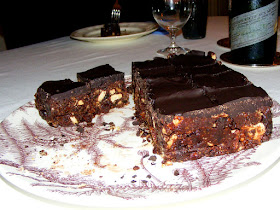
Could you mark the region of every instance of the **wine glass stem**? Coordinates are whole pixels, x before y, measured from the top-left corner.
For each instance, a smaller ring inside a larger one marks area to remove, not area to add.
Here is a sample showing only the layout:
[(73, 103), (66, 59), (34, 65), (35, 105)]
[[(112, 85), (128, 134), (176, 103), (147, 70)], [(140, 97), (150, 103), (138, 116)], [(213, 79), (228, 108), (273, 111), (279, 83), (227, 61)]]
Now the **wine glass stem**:
[(176, 49), (177, 45), (175, 41), (176, 41), (176, 36), (177, 30), (176, 29), (172, 29), (169, 31), (171, 43), (169, 47), (174, 49), (175, 47)]

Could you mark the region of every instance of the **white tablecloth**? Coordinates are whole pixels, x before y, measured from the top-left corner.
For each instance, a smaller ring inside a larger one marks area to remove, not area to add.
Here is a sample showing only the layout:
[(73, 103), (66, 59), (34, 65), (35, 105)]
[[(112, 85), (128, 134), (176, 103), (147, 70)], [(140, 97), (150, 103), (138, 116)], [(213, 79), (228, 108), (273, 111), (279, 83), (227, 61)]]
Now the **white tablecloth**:
[[(67, 78), (75, 80), (76, 73), (99, 65), (108, 63), (118, 70), (130, 74), (132, 61), (142, 61), (156, 57), (156, 50), (165, 47), (169, 44), (169, 37), (161, 35), (152, 34), (136, 40), (116, 43), (90, 43), (73, 40), (68, 37), (64, 37), (49, 41), (16, 49), (0, 52), (0, 121), (6, 118), (10, 113), (26, 103), (34, 99), (34, 95), (38, 86), (47, 80), (55, 80)], [(208, 196), (204, 198), (166, 206), (152, 207), (149, 209), (185, 209), (189, 208), (198, 209), (264, 209), (269, 208), (274, 209), (278, 209), (280, 182), (280, 163), (277, 162), (267, 170), (247, 182), (224, 191)], [(0, 209), (11, 209), (26, 208), (31, 210), (36, 209), (74, 209), (79, 207), (70, 206), (40, 198), (26, 193), (0, 179)], [(198, 40), (186, 40), (180, 34), (176, 40), (179, 45), (193, 49), (205, 51), (212, 51), (216, 53), (218, 57), (226, 50), (216, 45), (217, 40), (228, 36), (228, 17), (209, 17), (206, 38)], [(243, 69), (237, 67), (233, 69), (240, 71), (248, 77), (254, 83), (262, 87), (275, 99), (280, 102), (280, 68), (271, 70), (265, 69)]]

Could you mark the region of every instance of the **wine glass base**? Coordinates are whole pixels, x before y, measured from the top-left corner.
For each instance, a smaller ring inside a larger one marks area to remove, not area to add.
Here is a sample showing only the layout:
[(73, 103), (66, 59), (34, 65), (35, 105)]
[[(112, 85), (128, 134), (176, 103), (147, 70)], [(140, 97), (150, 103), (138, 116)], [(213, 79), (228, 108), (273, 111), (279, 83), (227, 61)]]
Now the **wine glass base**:
[(171, 55), (179, 55), (188, 53), (191, 51), (187, 48), (183, 48), (178, 46), (179, 47), (168, 47), (164, 49), (158, 50), (157, 53), (158, 54), (162, 56), (167, 57)]

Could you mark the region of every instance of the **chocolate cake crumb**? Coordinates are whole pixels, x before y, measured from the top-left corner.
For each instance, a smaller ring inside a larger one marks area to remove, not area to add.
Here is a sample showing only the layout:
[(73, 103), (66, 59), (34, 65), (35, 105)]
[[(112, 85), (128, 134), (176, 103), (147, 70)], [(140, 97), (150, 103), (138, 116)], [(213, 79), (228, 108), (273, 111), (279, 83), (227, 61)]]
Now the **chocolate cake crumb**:
[(127, 88), (127, 92), (130, 94), (132, 94), (133, 93), (133, 89), (132, 85), (129, 85)]
[(174, 176), (176, 176), (180, 175), (179, 171), (177, 170), (174, 171)]
[(157, 159), (157, 157), (153, 155), (154, 156), (149, 156), (151, 157), (147, 160), (153, 161), (156, 161)]
[(40, 152), (39, 150), (39, 154), (42, 156), (47, 156), (48, 154), (45, 150), (41, 150)]
[(137, 120), (136, 120), (132, 122), (132, 125), (137, 126), (135, 125), (140, 125), (140, 122)]
[(133, 170), (135, 170), (135, 171), (140, 169), (140, 167), (139, 166), (135, 166), (134, 165)]
[(81, 132), (79, 133), (84, 133), (84, 128), (79, 125), (78, 124), (76, 131)]
[(89, 122), (86, 124), (86, 127), (91, 127), (96, 123)]
[(140, 137), (141, 131), (139, 128), (136, 133), (136, 136)]
[(146, 158), (150, 155), (148, 154), (146, 154), (142, 157), (145, 158)]
[(131, 119), (133, 120), (137, 120), (137, 117), (136, 116), (132, 116)]
[(110, 128), (112, 130), (114, 130), (116, 126), (115, 126), (114, 122), (109, 122)]
[(105, 127), (104, 130), (107, 131), (112, 131), (116, 129), (115, 123), (114, 122), (110, 122), (108, 123), (104, 122), (101, 124)]

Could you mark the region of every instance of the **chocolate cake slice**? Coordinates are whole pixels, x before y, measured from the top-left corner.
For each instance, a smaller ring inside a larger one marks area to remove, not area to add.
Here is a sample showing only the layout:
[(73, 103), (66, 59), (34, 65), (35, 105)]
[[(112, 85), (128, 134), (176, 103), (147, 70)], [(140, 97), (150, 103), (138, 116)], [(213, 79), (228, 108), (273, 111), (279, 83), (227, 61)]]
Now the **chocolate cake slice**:
[(71, 126), (83, 122), (91, 123), (91, 122), (95, 115), (102, 113), (107, 113), (111, 109), (117, 107), (122, 107), (128, 103), (128, 95), (124, 81), (124, 73), (116, 71), (114, 68), (107, 64), (77, 74), (78, 82), (74, 82), (68, 79), (56, 81), (46, 81), (39, 87), (35, 95), (35, 105), (39, 112), (40, 116), (48, 122), (48, 124), (54, 127), (61, 126)]
[(111, 109), (116, 107), (118, 108), (122, 107), (128, 103), (128, 99), (129, 97), (125, 83), (124, 76), (123, 72), (116, 71), (113, 67), (108, 64), (102, 65), (91, 69), (84, 72), (77, 73), (77, 78), (79, 82), (84, 82), (90, 87), (91, 91), (91, 96), (93, 100), (92, 106), (96, 107), (96, 109), (99, 109), (101, 113), (107, 113)]
[[(272, 131), (272, 118), (270, 109), (272, 105), (272, 100), (262, 88), (254, 86), (245, 76), (226, 67), (217, 62), (209, 60), (209, 55), (197, 54), (191, 56), (187, 55), (178, 57), (173, 58), (169, 60), (175, 70), (172, 76), (158, 73), (157, 78), (154, 74), (141, 76), (142, 69), (138, 69), (133, 65), (133, 77), (135, 85), (135, 90), (134, 95), (135, 101), (136, 115), (140, 121), (144, 123), (151, 132), (154, 149), (155, 153), (162, 155), (164, 162), (175, 161), (195, 160), (204, 156), (214, 156), (227, 154), (254, 147), (269, 139)], [(181, 62), (173, 62), (179, 58)], [(166, 69), (170, 69), (170, 65), (166, 65)], [(201, 59), (201, 65), (194, 63), (198, 63)]]
[(48, 124), (54, 127), (61, 126), (69, 126), (83, 121), (90, 122), (93, 116), (92, 113), (96, 112), (90, 105), (90, 88), (84, 83), (74, 82), (69, 79), (64, 80), (52, 81), (47, 81), (42, 84), (38, 89), (35, 95), (35, 105), (39, 112), (40, 116), (48, 122)]
[(121, 34), (120, 27), (118, 23), (107, 23), (103, 25), (105, 26), (101, 28), (101, 37), (114, 36), (120, 36)]
[(192, 72), (199, 72), (202, 67), (212, 69), (211, 71), (215, 72), (219, 70), (213, 67), (217, 64), (216, 60), (212, 58), (213, 54), (209, 52), (206, 56), (204, 52), (198, 51), (192, 51), (185, 55), (181, 55), (170, 58), (171, 59), (157, 58), (151, 60), (139, 62), (132, 62), (132, 84), (134, 92), (133, 97), (134, 97), (135, 107), (136, 113), (135, 114), (140, 122), (145, 122), (146, 120), (145, 113), (146, 115), (146, 105), (147, 101), (146, 98), (147, 94), (145, 90), (146, 88), (146, 84), (145, 80), (150, 78), (166, 77), (170, 78), (178, 76), (183, 77), (188, 74), (192, 75)]

